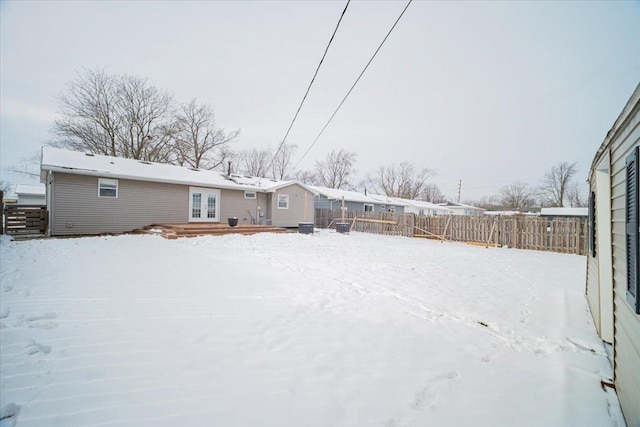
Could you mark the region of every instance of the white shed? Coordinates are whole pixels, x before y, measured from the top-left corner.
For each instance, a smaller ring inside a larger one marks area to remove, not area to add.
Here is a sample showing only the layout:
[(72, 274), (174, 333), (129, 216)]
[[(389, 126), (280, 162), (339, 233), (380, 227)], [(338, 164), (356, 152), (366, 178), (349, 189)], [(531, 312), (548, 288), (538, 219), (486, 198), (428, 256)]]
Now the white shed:
[(46, 188), (44, 184), (17, 184), (15, 192), (18, 199), (18, 204), (25, 205), (46, 205)]
[(595, 155), (589, 174), (590, 195), (589, 200), (589, 252), (587, 262), (586, 294), (597, 330), (603, 340), (612, 345), (613, 353), (614, 382), (627, 426), (640, 426), (640, 251), (639, 247), (640, 223), (639, 193), (640, 167), (640, 84), (636, 89)]

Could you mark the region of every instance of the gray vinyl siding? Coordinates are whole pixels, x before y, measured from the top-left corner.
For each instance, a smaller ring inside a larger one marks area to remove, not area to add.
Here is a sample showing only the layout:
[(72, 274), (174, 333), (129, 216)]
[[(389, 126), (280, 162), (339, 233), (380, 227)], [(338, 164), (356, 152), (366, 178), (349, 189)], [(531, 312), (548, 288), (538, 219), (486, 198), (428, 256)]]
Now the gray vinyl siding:
[(626, 125), (611, 143), (612, 184), (612, 230), (614, 293), (614, 357), (615, 383), (625, 418), (628, 426), (640, 426), (640, 315), (636, 315), (626, 299), (626, 255), (625, 222), (626, 188), (625, 161), (632, 149), (640, 144), (640, 103), (635, 106), (630, 119)]
[(98, 177), (59, 173), (54, 173), (53, 178), (51, 216), (53, 221), (50, 225), (52, 235), (66, 235), (112, 233), (124, 232), (155, 223), (184, 223), (188, 221), (188, 186), (118, 179), (118, 198), (98, 197)]
[[(314, 197), (314, 206), (318, 209), (331, 209), (336, 210), (341, 208), (342, 204), (342, 200), (333, 200), (322, 195)], [(404, 206), (390, 205), (385, 205), (377, 203), (366, 203), (374, 205), (374, 212), (388, 212), (389, 206), (395, 206), (395, 213), (404, 213)], [(363, 212), (365, 203), (361, 202), (345, 201), (345, 206), (348, 211)]]
[(246, 199), (244, 196), (244, 191), (222, 189), (221, 191), (220, 210), (220, 220), (222, 223), (226, 222), (228, 217), (237, 217), (239, 220), (239, 224), (251, 224), (251, 214), (255, 218), (256, 216), (257, 208), (261, 203), (261, 196), (264, 201), (264, 194), (258, 194), (258, 198), (254, 199)]
[[(282, 227), (298, 227), (299, 222), (305, 222), (305, 192), (306, 194), (306, 222), (314, 222), (314, 195), (297, 184), (293, 184), (277, 190), (271, 197), (271, 201), (272, 225)], [(279, 209), (277, 205), (279, 194), (289, 194), (289, 209)]]

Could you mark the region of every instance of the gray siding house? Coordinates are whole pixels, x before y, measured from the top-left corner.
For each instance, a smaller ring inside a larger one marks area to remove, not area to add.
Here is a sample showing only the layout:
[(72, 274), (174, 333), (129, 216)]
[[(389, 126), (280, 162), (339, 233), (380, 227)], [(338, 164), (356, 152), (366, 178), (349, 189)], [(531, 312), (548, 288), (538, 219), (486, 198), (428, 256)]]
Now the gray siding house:
[(587, 271), (586, 294), (596, 327), (603, 341), (611, 344), (613, 353), (614, 382), (627, 425), (640, 427), (640, 294), (639, 203), (640, 85), (636, 89), (595, 155), (588, 178), (590, 188), (589, 207), (589, 253), (587, 257)]
[(320, 209), (337, 210), (341, 208), (343, 197), (346, 211), (367, 212), (388, 212), (403, 213), (407, 204), (399, 199), (393, 199), (386, 196), (378, 195), (369, 195), (359, 192), (315, 186), (310, 187), (316, 192), (314, 204), (316, 209)]
[(297, 227), (299, 222), (313, 221), (313, 202), (315, 193), (306, 186), (295, 181), (279, 181), (263, 178), (234, 175), (229, 176), (219, 172), (120, 158), (83, 153), (44, 147), (41, 160), (41, 180), (46, 186), (46, 203), (49, 214), (49, 234), (53, 236), (126, 232), (155, 223), (226, 222), (228, 217), (238, 217), (239, 223), (269, 224), (282, 227)]

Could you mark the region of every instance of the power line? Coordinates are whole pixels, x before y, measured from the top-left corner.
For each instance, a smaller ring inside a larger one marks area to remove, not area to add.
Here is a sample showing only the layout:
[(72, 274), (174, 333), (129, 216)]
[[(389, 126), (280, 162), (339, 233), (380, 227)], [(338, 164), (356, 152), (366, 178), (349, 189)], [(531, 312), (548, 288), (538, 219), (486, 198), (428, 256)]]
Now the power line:
[(283, 146), (289, 134), (308, 95), (317, 75), (322, 64), (326, 56), (330, 46), (336, 34), (341, 22), (346, 12), (350, 2), (350, 0), (347, 0), (347, 4), (345, 6), (339, 19), (332, 35), (326, 47), (323, 55), (318, 65), (306, 91), (290, 125), (284, 137), (278, 147), (267, 167), (266, 170), (269, 170)]
[(396, 26), (413, 0), (409, 0), (407, 4), (399, 16), (396, 20), (393, 25), (376, 50), (364, 68), (340, 103), (331, 116), (318, 135), (309, 147), (295, 166), (294, 171), (310, 151), (326, 129), (341, 107), (353, 90), (379, 51), (386, 41), (389, 36)]

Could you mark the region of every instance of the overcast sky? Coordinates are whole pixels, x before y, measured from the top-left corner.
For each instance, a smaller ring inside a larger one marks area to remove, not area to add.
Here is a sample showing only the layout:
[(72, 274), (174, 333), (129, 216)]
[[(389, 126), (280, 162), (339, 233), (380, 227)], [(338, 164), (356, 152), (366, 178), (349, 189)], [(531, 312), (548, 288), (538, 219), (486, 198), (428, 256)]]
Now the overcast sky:
[[(357, 152), (359, 177), (374, 173), (380, 166), (412, 161), (416, 167), (437, 169), (435, 181), (452, 200), (462, 179), (462, 200), (496, 193), (501, 186), (520, 180), (536, 185), (546, 170), (559, 161), (578, 162), (580, 181), (584, 181), (594, 154), (640, 80), (640, 2), (438, 2), (414, 1), (332, 123), (300, 165), (303, 170), (335, 148)], [(51, 137), (51, 127), (57, 111), (56, 97), (82, 69), (103, 69), (110, 73), (146, 76), (153, 85), (170, 90), (180, 102), (194, 98), (212, 104), (219, 127), (242, 130), (236, 149), (277, 145), (282, 140), (347, 1), (204, 1), (196, 2), (110, 1), (74, 2), (2, 1), (0, 8), (0, 133), (1, 180), (29, 183), (29, 178), (10, 174), (5, 169), (36, 153)], [(406, 5), (404, 1), (355, 1), (351, 3), (288, 141), (299, 146), (295, 162), (299, 161)]]

